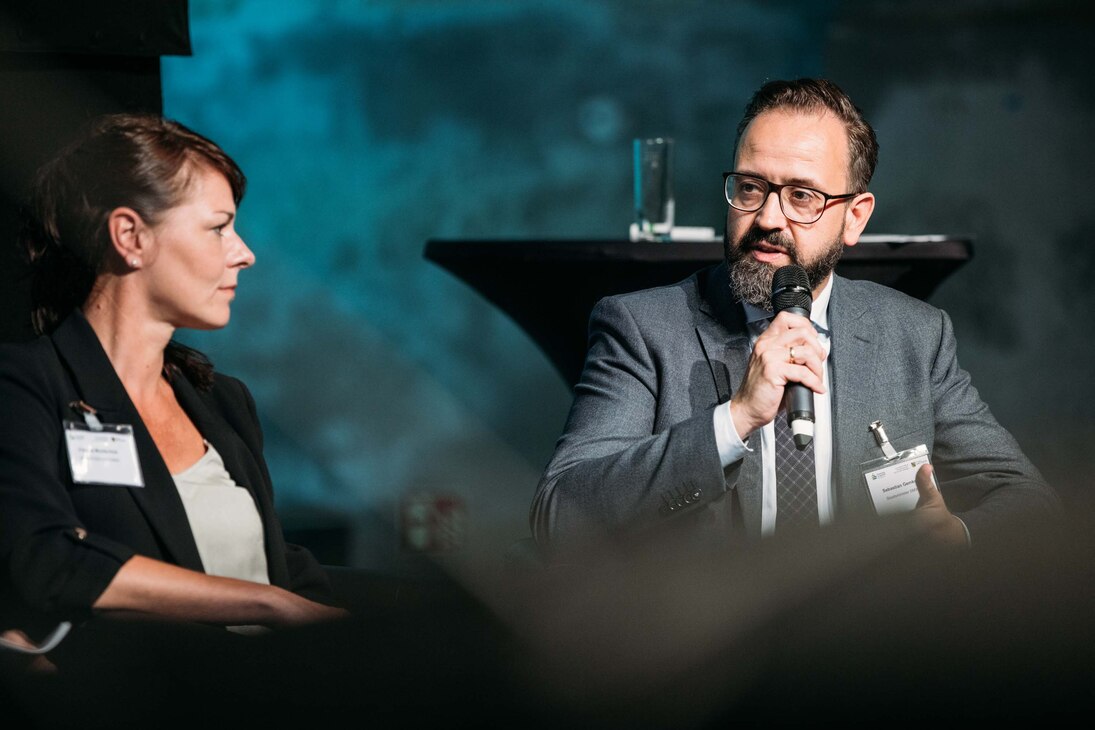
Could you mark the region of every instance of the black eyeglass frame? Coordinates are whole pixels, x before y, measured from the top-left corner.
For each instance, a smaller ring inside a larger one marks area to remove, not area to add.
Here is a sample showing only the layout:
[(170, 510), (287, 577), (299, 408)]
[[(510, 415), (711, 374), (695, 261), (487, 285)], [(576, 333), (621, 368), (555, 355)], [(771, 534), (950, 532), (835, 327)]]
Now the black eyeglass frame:
[[(776, 184), (758, 176), (737, 171), (722, 172), (723, 180), (724, 198), (731, 207), (741, 212), (750, 213), (761, 210), (765, 205), (770, 194), (775, 193), (782, 213), (789, 220), (802, 224), (811, 224), (817, 222), (825, 213), (830, 201), (848, 199), (860, 194), (856, 192), (834, 195), (829, 194), (811, 187), (798, 184)], [(824, 200), (819, 213), (815, 219), (809, 221), (795, 220), (784, 211), (781, 191), (785, 188), (797, 188), (810, 191), (822, 196)], [(733, 204), (727, 185), (727, 180), (732, 176), (747, 178), (762, 182), (767, 186), (767, 190), (758, 206), (752, 209), (743, 209)]]

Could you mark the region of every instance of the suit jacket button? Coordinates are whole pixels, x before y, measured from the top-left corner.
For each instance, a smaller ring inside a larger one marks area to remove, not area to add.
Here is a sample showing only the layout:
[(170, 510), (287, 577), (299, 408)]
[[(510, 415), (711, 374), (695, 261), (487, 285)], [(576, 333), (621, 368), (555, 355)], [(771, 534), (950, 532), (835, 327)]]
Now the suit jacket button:
[(694, 500), (699, 500), (701, 496), (703, 490), (697, 489), (691, 494), (691, 498)]
[(87, 532), (84, 528), (80, 527), (75, 527), (73, 531), (78, 540), (84, 540), (87, 536)]

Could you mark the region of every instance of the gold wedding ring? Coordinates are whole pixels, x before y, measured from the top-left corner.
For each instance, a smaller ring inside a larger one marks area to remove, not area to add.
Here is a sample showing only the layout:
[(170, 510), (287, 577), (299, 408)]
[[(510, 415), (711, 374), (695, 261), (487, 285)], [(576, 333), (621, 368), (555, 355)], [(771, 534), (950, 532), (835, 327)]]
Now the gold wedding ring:
[(793, 346), (789, 347), (789, 362), (794, 363), (796, 359), (795, 353), (794, 352), (795, 348), (796, 347)]

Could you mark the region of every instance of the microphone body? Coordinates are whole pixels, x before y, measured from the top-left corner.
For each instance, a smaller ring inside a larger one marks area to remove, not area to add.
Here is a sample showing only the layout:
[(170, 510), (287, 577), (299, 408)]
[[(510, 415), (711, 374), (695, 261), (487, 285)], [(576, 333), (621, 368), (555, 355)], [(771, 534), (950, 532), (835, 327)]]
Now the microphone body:
[[(788, 265), (777, 270), (773, 276), (772, 293), (772, 301), (774, 314), (786, 311), (810, 318), (813, 299), (805, 269), (796, 265)], [(812, 390), (806, 386), (798, 383), (790, 383), (787, 387), (786, 405), (790, 428), (797, 448), (804, 449), (812, 442), (814, 433), (814, 395)]]

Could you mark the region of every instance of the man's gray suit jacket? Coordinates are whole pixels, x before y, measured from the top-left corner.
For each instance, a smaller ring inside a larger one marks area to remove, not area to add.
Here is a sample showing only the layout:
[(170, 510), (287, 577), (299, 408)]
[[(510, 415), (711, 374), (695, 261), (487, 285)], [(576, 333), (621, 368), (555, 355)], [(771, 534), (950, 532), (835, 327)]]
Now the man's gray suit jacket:
[[(731, 299), (725, 263), (701, 271), (679, 284), (602, 299), (591, 314), (588, 355), (567, 423), (538, 487), (530, 517), (533, 535), (541, 545), (563, 546), (589, 539), (626, 537), (668, 522), (687, 527), (755, 537), (760, 535), (762, 488), (760, 438), (756, 432), (745, 443), (753, 452), (725, 468), (719, 463), (711, 409), (731, 398), (742, 379), (752, 346), (741, 306)], [(964, 521), (975, 544), (981, 531), (1015, 518), (1050, 514), (1058, 509), (1057, 498), (1009, 434), (992, 416), (956, 360), (956, 342), (948, 315), (937, 308), (878, 284), (835, 277), (829, 305), (834, 519), (875, 514), (859, 464), (882, 455), (867, 426), (880, 419), (897, 451), (926, 444), (948, 507)]]

